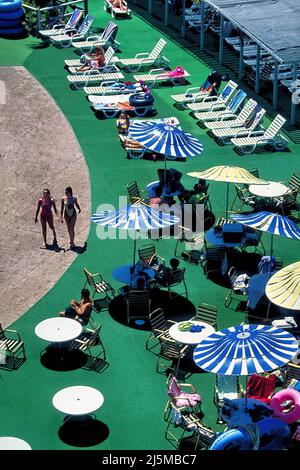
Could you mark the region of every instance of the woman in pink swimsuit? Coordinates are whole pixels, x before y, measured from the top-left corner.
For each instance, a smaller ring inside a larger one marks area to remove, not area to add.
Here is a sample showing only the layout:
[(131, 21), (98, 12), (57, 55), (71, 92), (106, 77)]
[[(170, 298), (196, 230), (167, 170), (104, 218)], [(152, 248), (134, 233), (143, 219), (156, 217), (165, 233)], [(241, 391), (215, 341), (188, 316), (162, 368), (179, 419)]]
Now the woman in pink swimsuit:
[(40, 220), (42, 228), (43, 242), (44, 240), (43, 246), (46, 247), (47, 245), (46, 235), (47, 227), (47, 222), (49, 226), (53, 233), (53, 245), (57, 245), (56, 233), (53, 220), (52, 207), (54, 210), (57, 217), (58, 215), (56, 205), (54, 200), (51, 196), (49, 189), (43, 189), (43, 196), (39, 199), (36, 212), (35, 218), (35, 222), (37, 224), (39, 212), (40, 214)]
[(61, 213), (60, 211), (61, 222), (63, 222), (63, 216), (66, 223), (70, 239), (70, 247), (73, 248), (75, 247), (74, 239), (75, 237), (75, 227), (77, 216), (75, 206), (78, 210), (78, 213), (80, 213), (81, 209), (75, 196), (73, 196), (73, 191), (71, 187), (67, 187), (65, 190), (65, 195), (61, 201)]

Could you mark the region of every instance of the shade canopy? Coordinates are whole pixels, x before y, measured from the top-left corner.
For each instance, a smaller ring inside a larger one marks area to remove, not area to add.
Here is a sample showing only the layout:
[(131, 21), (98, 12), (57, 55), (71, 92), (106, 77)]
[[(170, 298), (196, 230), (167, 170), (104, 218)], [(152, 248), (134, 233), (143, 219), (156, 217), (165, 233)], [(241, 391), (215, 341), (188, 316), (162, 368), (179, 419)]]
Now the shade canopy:
[[(91, 220), (100, 226), (126, 230), (131, 230), (135, 231), (144, 230), (151, 230), (171, 227), (180, 222), (180, 220), (177, 216), (168, 213), (164, 213), (146, 205), (129, 205), (131, 206), (126, 206), (116, 211), (104, 211), (100, 213), (92, 215)], [(136, 249), (136, 237), (134, 237), (133, 266), (135, 265)]]
[(147, 230), (165, 228), (170, 227), (180, 222), (180, 220), (177, 216), (168, 213), (164, 213), (146, 205), (131, 205), (120, 208), (119, 210), (110, 212), (106, 211), (97, 214), (93, 214), (91, 218), (93, 222), (99, 225), (114, 228), (126, 230)]
[(240, 167), (226, 166), (215, 166), (199, 172), (192, 172), (188, 173), (188, 175), (196, 178), (215, 181), (230, 183), (251, 184), (267, 184), (268, 182), (260, 179), (254, 176), (248, 171), (245, 169)]
[(262, 180), (254, 176), (248, 171), (245, 169), (240, 167), (224, 166), (215, 166), (199, 172), (191, 172), (187, 175), (200, 179), (223, 182), (227, 182), (226, 201), (226, 207), (225, 211), (226, 217), (226, 221), (228, 218), (228, 210), (229, 188), (229, 183), (252, 184), (267, 184), (267, 181)]
[(293, 310), (300, 310), (300, 263), (299, 261), (285, 267), (273, 275), (268, 282), (266, 288), (266, 295), (271, 302), (281, 307)]
[(168, 157), (179, 158), (193, 157), (199, 155), (203, 152), (203, 145), (197, 138), (175, 126), (162, 123), (153, 123), (142, 121), (131, 124), (128, 132), (132, 138), (142, 144), (145, 148), (164, 155)]
[(300, 230), (298, 226), (292, 221), (288, 218), (275, 213), (271, 213), (266, 211), (263, 211), (249, 215), (232, 214), (234, 215), (229, 216), (234, 220), (242, 224), (264, 232), (268, 232), (274, 235), (278, 235), (283, 237), (295, 239), (300, 241)]
[(299, 0), (205, 0), (205, 2), (215, 8), (237, 27), (252, 39), (266, 49), (278, 60), (285, 62), (296, 62), (300, 63), (300, 38), (299, 34), (300, 14), (300, 7)]
[(194, 361), (201, 369), (218, 374), (227, 375), (245, 376), (255, 374), (271, 371), (282, 366), (293, 358), (298, 348), (298, 344), (295, 338), (289, 333), (283, 330), (270, 326), (255, 324), (250, 325), (242, 324), (244, 325), (233, 326), (212, 334), (200, 342), (195, 349), (194, 354)]

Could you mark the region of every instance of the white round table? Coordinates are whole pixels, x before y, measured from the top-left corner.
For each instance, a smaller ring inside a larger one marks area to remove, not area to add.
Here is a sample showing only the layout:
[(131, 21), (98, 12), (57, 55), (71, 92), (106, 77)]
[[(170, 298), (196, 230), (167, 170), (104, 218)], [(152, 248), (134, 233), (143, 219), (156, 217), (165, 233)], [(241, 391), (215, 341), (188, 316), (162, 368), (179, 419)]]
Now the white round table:
[[(197, 344), (201, 342), (205, 337), (215, 332), (215, 329), (210, 325), (204, 322), (200, 321), (193, 321), (190, 320), (182, 322), (176, 323), (169, 328), (169, 333), (172, 338), (177, 341), (184, 344)], [(198, 326), (202, 327), (201, 331), (197, 332), (184, 331), (180, 331), (180, 326), (188, 322), (194, 326)]]
[(4, 436), (6, 437), (0, 437), (0, 450), (32, 450), (30, 445), (25, 441), (21, 439), (14, 437), (8, 437)]
[(104, 398), (101, 392), (94, 388), (87, 386), (71, 386), (73, 387), (68, 387), (61, 390), (55, 394), (52, 400), (53, 406), (59, 411), (68, 415), (75, 416), (80, 416), (89, 414), (94, 412), (100, 408), (104, 402)]
[(76, 338), (81, 334), (82, 330), (82, 325), (77, 321), (73, 319), (62, 317), (52, 317), (54, 318), (47, 319), (41, 322), (36, 326), (35, 330), (35, 334), (40, 338), (46, 341), (54, 343), (61, 343), (65, 342), (70, 341)]
[(288, 187), (281, 183), (275, 182), (270, 182), (269, 184), (253, 185), (249, 185), (249, 191), (254, 195), (261, 197), (267, 197), (271, 198), (283, 196), (289, 189)]

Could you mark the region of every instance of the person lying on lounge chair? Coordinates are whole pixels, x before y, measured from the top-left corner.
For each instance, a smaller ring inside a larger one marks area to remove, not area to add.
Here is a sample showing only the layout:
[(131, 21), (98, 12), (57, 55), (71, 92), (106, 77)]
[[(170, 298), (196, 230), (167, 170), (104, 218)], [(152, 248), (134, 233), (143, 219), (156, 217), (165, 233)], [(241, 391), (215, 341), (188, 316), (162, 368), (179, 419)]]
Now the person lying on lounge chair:
[(127, 11), (128, 9), (128, 7), (124, 4), (123, 0), (108, 0), (108, 2), (113, 6), (111, 7), (118, 8), (123, 11)]
[(87, 71), (93, 69), (97, 69), (103, 67), (105, 64), (105, 55), (104, 50), (102, 46), (98, 46), (97, 48), (96, 46), (95, 52), (89, 55), (90, 56), (86, 55), (83, 56), (84, 63), (80, 68), (79, 66), (78, 71)]

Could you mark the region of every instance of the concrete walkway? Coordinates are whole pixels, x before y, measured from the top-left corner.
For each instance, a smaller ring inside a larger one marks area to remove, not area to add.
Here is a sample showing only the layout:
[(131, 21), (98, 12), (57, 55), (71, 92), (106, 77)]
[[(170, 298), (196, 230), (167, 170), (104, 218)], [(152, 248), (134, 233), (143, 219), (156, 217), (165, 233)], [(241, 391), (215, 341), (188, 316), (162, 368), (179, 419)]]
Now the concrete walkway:
[[(89, 174), (82, 151), (69, 124), (56, 104), (46, 91), (24, 67), (0, 67), (0, 79), (4, 82), (6, 90), (5, 104), (0, 103), (0, 321), (4, 327), (14, 321), (41, 298), (57, 281), (70, 265), (78, 254), (69, 250), (69, 242), (66, 226), (55, 219), (59, 249), (41, 249), (42, 239), (40, 222), (34, 223), (36, 206), (44, 188), (49, 188), (59, 210), (65, 187), (71, 185), (83, 211), (77, 218), (75, 243), (79, 246), (83, 246), (88, 234), (90, 215), (90, 189)], [(52, 243), (52, 232), (48, 230), (48, 243)]]

